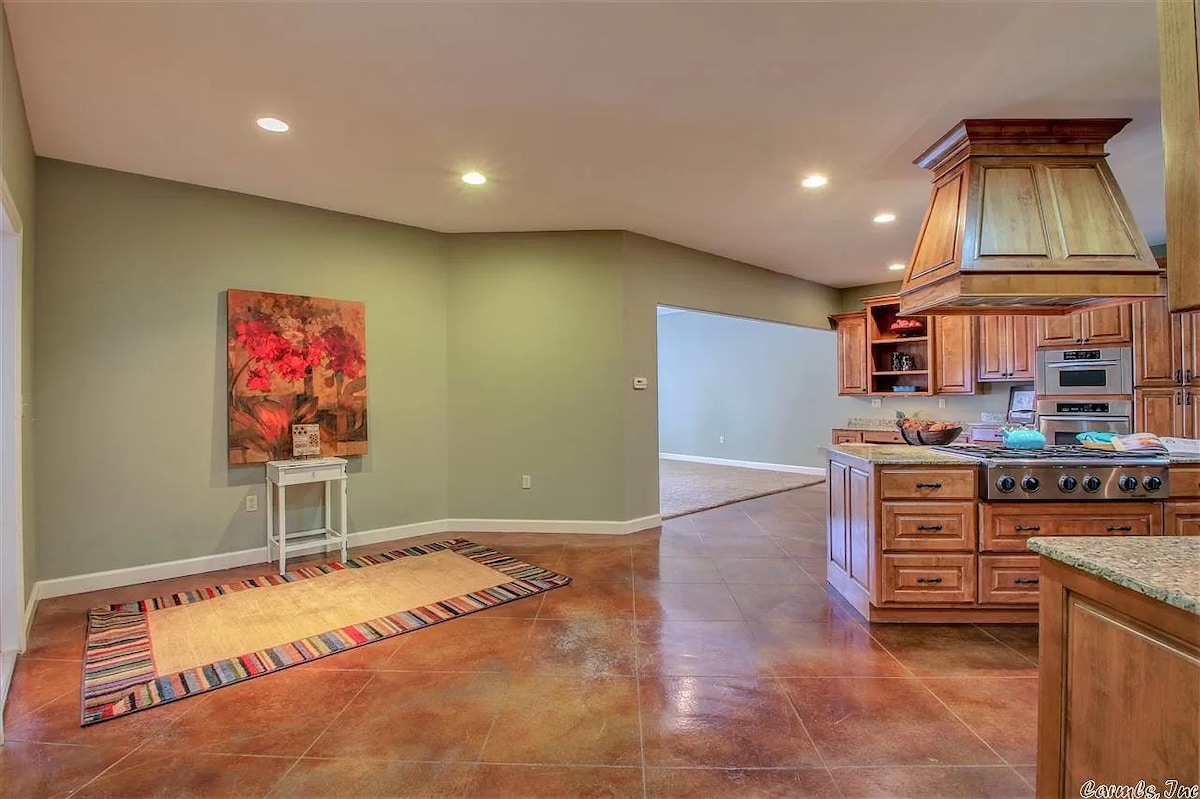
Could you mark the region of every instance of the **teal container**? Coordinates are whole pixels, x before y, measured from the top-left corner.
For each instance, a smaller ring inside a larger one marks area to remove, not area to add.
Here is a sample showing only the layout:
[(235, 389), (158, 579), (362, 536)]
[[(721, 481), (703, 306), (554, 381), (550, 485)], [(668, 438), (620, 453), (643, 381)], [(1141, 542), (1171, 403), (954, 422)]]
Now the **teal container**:
[(1002, 429), (1003, 445), (1007, 449), (1034, 450), (1045, 448), (1047, 442), (1045, 436), (1037, 430), (1032, 428), (1015, 428), (1013, 429)]

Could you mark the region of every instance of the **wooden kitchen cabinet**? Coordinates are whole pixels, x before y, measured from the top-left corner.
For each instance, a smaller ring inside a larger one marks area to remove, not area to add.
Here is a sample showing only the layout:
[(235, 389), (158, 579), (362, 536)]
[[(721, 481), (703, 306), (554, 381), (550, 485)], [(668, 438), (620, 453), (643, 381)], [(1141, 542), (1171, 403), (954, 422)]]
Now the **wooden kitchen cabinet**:
[(1034, 360), (1037, 326), (1035, 318), (1023, 316), (985, 316), (978, 318), (979, 337), (978, 364), (978, 380), (986, 381), (1033, 380), (1035, 368)]
[(1083, 503), (986, 503), (982, 505), (979, 551), (1024, 553), (1028, 551), (1026, 543), (1030, 537), (1040, 536), (1161, 535), (1163, 522), (1161, 504), (1152, 502), (1121, 502), (1117, 503), (1100, 503), (1106, 507), (1094, 509)]
[(1183, 370), (1182, 383), (1200, 389), (1200, 311), (1177, 314), (1173, 315), (1178, 319), (1178, 335), (1180, 342), (1180, 365)]
[(1037, 762), (1037, 797), (1080, 797), (1086, 780), (1098, 786), (1137, 786), (1140, 780), (1165, 790), (1168, 778), (1189, 787), (1200, 782), (1200, 663), (1200, 627), (1193, 613), (1042, 555), (1040, 564), (1039, 683)]
[(1133, 342), (1132, 313), (1130, 305), (1117, 305), (1091, 311), (1059, 317), (1043, 317), (1038, 320), (1038, 347), (1070, 347), (1075, 345), (1102, 346), (1119, 346), (1129, 344)]
[(856, 430), (833, 429), (832, 434), (832, 442), (834, 445), (851, 443), (864, 443), (863, 438), (862, 431)]
[(1181, 436), (1184, 429), (1184, 388), (1137, 388), (1134, 392), (1134, 430), (1161, 436)]
[(974, 394), (976, 390), (976, 361), (975, 328), (972, 316), (939, 316), (934, 319), (935, 345), (935, 394)]
[(1200, 501), (1182, 502), (1171, 501), (1165, 504), (1164, 534), (1171, 536), (1200, 536)]
[(837, 331), (837, 349), (838, 391), (839, 395), (866, 395), (869, 390), (867, 326), (867, 313), (863, 311), (859, 312), (840, 314), (829, 317), (831, 326)]
[(1168, 310), (1166, 297), (1136, 303), (1133, 308), (1134, 356), (1134, 386), (1139, 387), (1168, 387), (1180, 384), (1182, 377), (1182, 336), (1180, 315), (1173, 315)]

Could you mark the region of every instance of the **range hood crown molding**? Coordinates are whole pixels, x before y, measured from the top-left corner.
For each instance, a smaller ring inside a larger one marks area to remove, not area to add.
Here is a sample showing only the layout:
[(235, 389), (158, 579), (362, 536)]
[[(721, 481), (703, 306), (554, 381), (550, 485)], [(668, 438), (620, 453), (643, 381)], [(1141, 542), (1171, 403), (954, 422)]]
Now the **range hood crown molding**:
[(913, 162), (933, 172), (933, 191), (900, 291), (902, 313), (1062, 315), (1118, 303), (1136, 301), (1163, 294), (1163, 277), (1105, 160), (1107, 142), (1132, 120), (1118, 119), (963, 119)]

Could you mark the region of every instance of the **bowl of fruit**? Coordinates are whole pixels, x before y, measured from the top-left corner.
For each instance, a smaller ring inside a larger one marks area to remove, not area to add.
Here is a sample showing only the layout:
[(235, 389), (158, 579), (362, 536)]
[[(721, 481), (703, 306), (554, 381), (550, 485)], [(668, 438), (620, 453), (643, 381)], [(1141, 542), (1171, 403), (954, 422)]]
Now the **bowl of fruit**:
[(936, 422), (907, 417), (897, 419), (897, 426), (906, 442), (911, 445), (946, 445), (957, 439), (962, 432), (962, 428), (947, 422)]

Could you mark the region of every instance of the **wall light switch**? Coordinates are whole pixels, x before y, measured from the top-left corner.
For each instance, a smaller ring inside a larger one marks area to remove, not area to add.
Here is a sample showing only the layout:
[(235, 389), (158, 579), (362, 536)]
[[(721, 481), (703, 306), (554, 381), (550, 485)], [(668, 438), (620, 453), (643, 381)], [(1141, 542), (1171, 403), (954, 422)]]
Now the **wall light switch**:
[(877, 397), (871, 399), (871, 406), (877, 408), (882, 407), (882, 399)]
[(245, 508), (247, 512), (253, 512), (258, 510), (258, 494), (251, 494), (246, 497), (245, 502)]
[(531, 476), (529, 475), (522, 475), (521, 481), (521, 485), (522, 489), (531, 489), (532, 485)]
[(648, 386), (648, 381), (646, 377), (634, 377), (632, 380), (632, 385), (635, 390), (645, 390)]
[(725, 438), (722, 434), (722, 436), (719, 436), (719, 442), (720, 444), (724, 444), (725, 442)]
[(946, 408), (946, 400), (943, 398), (939, 398), (938, 403), (938, 407), (941, 408)]

